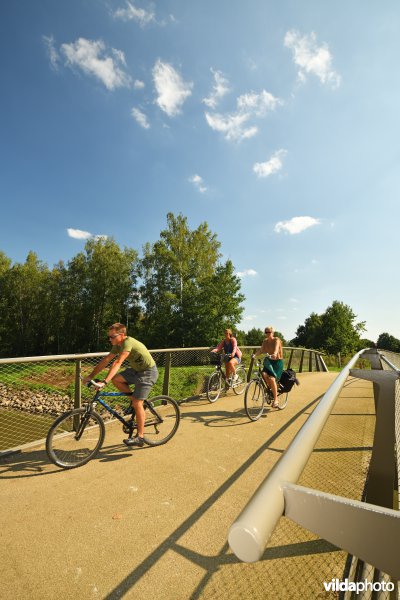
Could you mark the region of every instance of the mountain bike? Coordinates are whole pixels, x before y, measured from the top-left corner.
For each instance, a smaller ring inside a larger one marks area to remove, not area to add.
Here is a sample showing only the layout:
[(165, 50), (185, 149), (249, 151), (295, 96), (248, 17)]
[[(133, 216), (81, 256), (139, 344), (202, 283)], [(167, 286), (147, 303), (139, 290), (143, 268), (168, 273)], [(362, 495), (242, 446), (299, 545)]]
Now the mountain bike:
[[(83, 407), (74, 409), (60, 415), (51, 426), (48, 432), (46, 440), (46, 449), (49, 459), (56, 465), (65, 469), (82, 466), (95, 457), (102, 446), (105, 436), (105, 426), (103, 418), (95, 409), (97, 402), (110, 414), (122, 423), (122, 431), (130, 437), (137, 431), (137, 427), (134, 410), (131, 406), (119, 412), (108, 405), (102, 398), (107, 397), (125, 397), (134, 395), (117, 392), (105, 392), (98, 388), (94, 394), (93, 398), (86, 402)], [(150, 446), (156, 446), (167, 443), (174, 435), (178, 428), (180, 420), (180, 412), (178, 404), (170, 397), (160, 395), (144, 401), (144, 406), (146, 418), (145, 423), (144, 442)], [(87, 386), (96, 385), (96, 381), (91, 381)]]
[[(262, 415), (264, 410), (265, 404), (271, 405), (274, 399), (272, 390), (265, 381), (262, 375), (262, 363), (258, 361), (254, 364), (258, 369), (253, 378), (247, 385), (245, 390), (244, 403), (246, 413), (250, 420), (255, 421), (259, 419)], [(278, 389), (277, 404), (276, 408), (281, 410), (285, 408), (288, 402), (288, 398), (289, 392), (284, 391), (279, 381), (277, 385)]]
[[(224, 389), (228, 391), (231, 387), (236, 395), (242, 394), (246, 384), (246, 370), (243, 364), (239, 364), (236, 368), (236, 379), (231, 376), (227, 380), (222, 369), (222, 358), (221, 354), (211, 353), (210, 359), (215, 366), (215, 371), (209, 378), (207, 386), (207, 399), (212, 403), (217, 400)], [(230, 357), (230, 355), (223, 355), (226, 357)]]

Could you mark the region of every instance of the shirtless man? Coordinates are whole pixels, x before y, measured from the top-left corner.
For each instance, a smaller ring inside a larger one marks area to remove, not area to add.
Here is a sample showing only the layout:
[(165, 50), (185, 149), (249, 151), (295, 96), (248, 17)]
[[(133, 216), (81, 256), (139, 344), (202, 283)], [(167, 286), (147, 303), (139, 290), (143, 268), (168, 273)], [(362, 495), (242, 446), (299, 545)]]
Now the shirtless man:
[(255, 357), (261, 354), (268, 354), (269, 356), (264, 359), (262, 375), (264, 379), (271, 389), (273, 394), (273, 398), (272, 408), (278, 408), (277, 395), (277, 384), (282, 374), (284, 365), (283, 360), (282, 340), (278, 337), (274, 337), (274, 330), (272, 326), (267, 326), (264, 332), (266, 336), (259, 350), (258, 349), (252, 357)]

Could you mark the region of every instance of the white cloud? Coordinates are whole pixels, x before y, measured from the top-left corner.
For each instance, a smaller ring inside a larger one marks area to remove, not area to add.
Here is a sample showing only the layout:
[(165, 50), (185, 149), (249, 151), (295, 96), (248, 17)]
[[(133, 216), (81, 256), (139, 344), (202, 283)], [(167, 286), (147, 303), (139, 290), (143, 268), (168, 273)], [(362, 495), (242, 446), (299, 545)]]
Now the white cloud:
[(247, 269), (241, 272), (236, 272), (236, 276), (237, 276), (240, 278), (247, 276), (253, 276), (257, 275), (257, 271), (254, 271), (256, 270), (249, 268), (251, 269)]
[(131, 113), (133, 117), (137, 122), (140, 126), (146, 129), (150, 128), (150, 124), (148, 123), (147, 116), (139, 109), (135, 107), (131, 109)]
[(313, 74), (317, 76), (323, 84), (328, 84), (335, 88), (339, 86), (341, 82), (341, 78), (339, 74), (334, 71), (332, 67), (332, 56), (326, 43), (318, 46), (315, 33), (313, 32), (309, 35), (301, 36), (296, 30), (291, 30), (286, 33), (284, 40), (284, 45), (292, 50), (294, 63), (299, 67), (298, 76), (300, 81), (305, 81), (307, 74)]
[(158, 59), (153, 68), (153, 79), (158, 96), (156, 102), (161, 109), (170, 117), (174, 117), (180, 113), (180, 109), (186, 98), (190, 96), (193, 83), (189, 82), (184, 82), (179, 74), (169, 63), (165, 63)]
[(258, 126), (247, 124), (251, 118), (260, 118), (266, 115), (267, 112), (275, 109), (282, 102), (264, 89), (261, 93), (257, 94), (253, 92), (239, 96), (237, 99), (237, 111), (230, 113), (222, 114), (205, 112), (207, 122), (211, 128), (222, 133), (227, 140), (240, 141), (252, 137), (258, 133)]
[(207, 187), (205, 187), (202, 177), (196, 174), (190, 177), (189, 177), (188, 181), (194, 184), (194, 186), (201, 192), (199, 193), (204, 193), (207, 191)]
[(81, 239), (81, 240), (93, 238), (96, 239), (107, 239), (108, 235), (95, 235), (89, 232), (77, 229), (67, 228), (67, 232), (69, 237), (76, 239)]
[(260, 177), (267, 177), (281, 170), (283, 165), (282, 160), (287, 153), (286, 149), (280, 149), (272, 155), (270, 159), (266, 162), (262, 163), (255, 163), (253, 167), (253, 171)]
[(240, 113), (223, 115), (219, 114), (211, 114), (206, 111), (205, 115), (207, 122), (212, 129), (224, 134), (224, 137), (228, 140), (240, 141), (254, 136), (258, 132), (258, 128), (255, 126), (244, 126), (250, 116), (248, 113), (238, 114)]
[(276, 233), (280, 233), (282, 231), (286, 232), (290, 234), (298, 234), (313, 226), (320, 224), (320, 220), (312, 217), (306, 216), (302, 216), (300, 217), (294, 217), (287, 221), (281, 221), (276, 224), (274, 230)]
[(203, 99), (202, 102), (212, 109), (215, 109), (218, 103), (230, 90), (228, 81), (223, 75), (220, 71), (214, 71), (212, 68), (211, 70), (214, 76), (214, 81), (215, 81), (212, 92), (208, 97)]
[(130, 82), (130, 78), (123, 68), (126, 64), (123, 52), (115, 49), (111, 49), (111, 55), (105, 54), (105, 43), (101, 40), (94, 41), (82, 38), (79, 38), (75, 43), (67, 44), (62, 44), (61, 49), (67, 59), (67, 64), (71, 66), (77, 66), (85, 73), (98, 78), (110, 91), (116, 88), (129, 86)]
[(138, 90), (143, 89), (145, 86), (144, 82), (140, 80), (135, 80), (133, 86), (134, 84), (134, 88)]
[(258, 94), (251, 92), (240, 96), (237, 100), (237, 106), (239, 111), (248, 111), (259, 117), (265, 116), (268, 111), (272, 111), (283, 102), (265, 90), (264, 90)]
[(243, 318), (244, 323), (246, 321), (253, 321), (258, 317), (255, 315), (248, 315)]
[(94, 236), (89, 232), (77, 229), (67, 228), (67, 232), (69, 236), (75, 239), (88, 239)]
[(149, 12), (141, 8), (134, 7), (134, 4), (128, 1), (126, 4), (126, 8), (120, 8), (115, 11), (114, 17), (122, 20), (126, 22), (127, 21), (133, 20), (139, 23), (140, 26), (143, 27), (149, 23), (155, 21), (155, 17), (154, 12)]
[(46, 36), (43, 36), (43, 40), (46, 46), (47, 51), (48, 55), (51, 65), (54, 70), (58, 70), (59, 55), (57, 50), (55, 47), (54, 38), (52, 34), (50, 37)]

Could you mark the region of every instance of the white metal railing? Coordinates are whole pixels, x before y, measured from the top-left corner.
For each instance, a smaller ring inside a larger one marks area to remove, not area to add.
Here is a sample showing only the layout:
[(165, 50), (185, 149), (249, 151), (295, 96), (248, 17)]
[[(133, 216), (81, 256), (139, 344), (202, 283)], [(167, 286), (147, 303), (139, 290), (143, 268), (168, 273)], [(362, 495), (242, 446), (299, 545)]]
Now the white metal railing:
[[(228, 538), (231, 549), (240, 560), (251, 563), (260, 559), (280, 517), (284, 515), (323, 538), (382, 571), (396, 580), (400, 578), (400, 562), (398, 558), (398, 545), (400, 538), (400, 512), (374, 504), (347, 499), (297, 485), (298, 480), (304, 468), (348, 376), (360, 376), (360, 372), (351, 370), (361, 356), (372, 357), (371, 364), (384, 358), (378, 351), (362, 350), (355, 355), (336, 378), (306, 422), (230, 528)], [(379, 371), (365, 371), (365, 378), (383, 385), (389, 385), (391, 398), (383, 398), (394, 405), (395, 383), (400, 374), (394, 366), (390, 373)], [(391, 449), (393, 460), (393, 445)]]

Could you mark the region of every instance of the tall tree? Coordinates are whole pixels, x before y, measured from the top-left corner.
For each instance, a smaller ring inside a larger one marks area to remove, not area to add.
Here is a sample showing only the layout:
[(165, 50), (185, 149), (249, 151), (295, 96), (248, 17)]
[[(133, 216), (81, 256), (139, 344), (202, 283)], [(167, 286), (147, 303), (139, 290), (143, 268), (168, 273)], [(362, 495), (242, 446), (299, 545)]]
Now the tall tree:
[(141, 297), (144, 307), (142, 324), (144, 337), (149, 345), (156, 347), (200, 345), (214, 339), (228, 323), (232, 326), (238, 322), (242, 310), (240, 304), (244, 297), (239, 293), (240, 281), (235, 277), (232, 262), (220, 263), (220, 244), (215, 235), (209, 229), (207, 223), (202, 223), (194, 230), (190, 229), (186, 217), (167, 213), (167, 228), (160, 233), (160, 239), (152, 245), (148, 244), (144, 247), (144, 254), (141, 264)]
[(345, 355), (357, 351), (360, 344), (360, 335), (365, 329), (365, 322), (355, 323), (356, 315), (350, 307), (342, 302), (338, 301), (334, 301), (321, 316), (313, 313), (308, 317), (303, 325), (299, 326), (296, 332), (296, 338), (292, 341), (295, 345), (327, 351), (328, 354), (334, 354), (341, 353)]
[(377, 346), (379, 349), (392, 351), (393, 352), (400, 352), (400, 340), (391, 335), (385, 332), (380, 334), (377, 341)]

